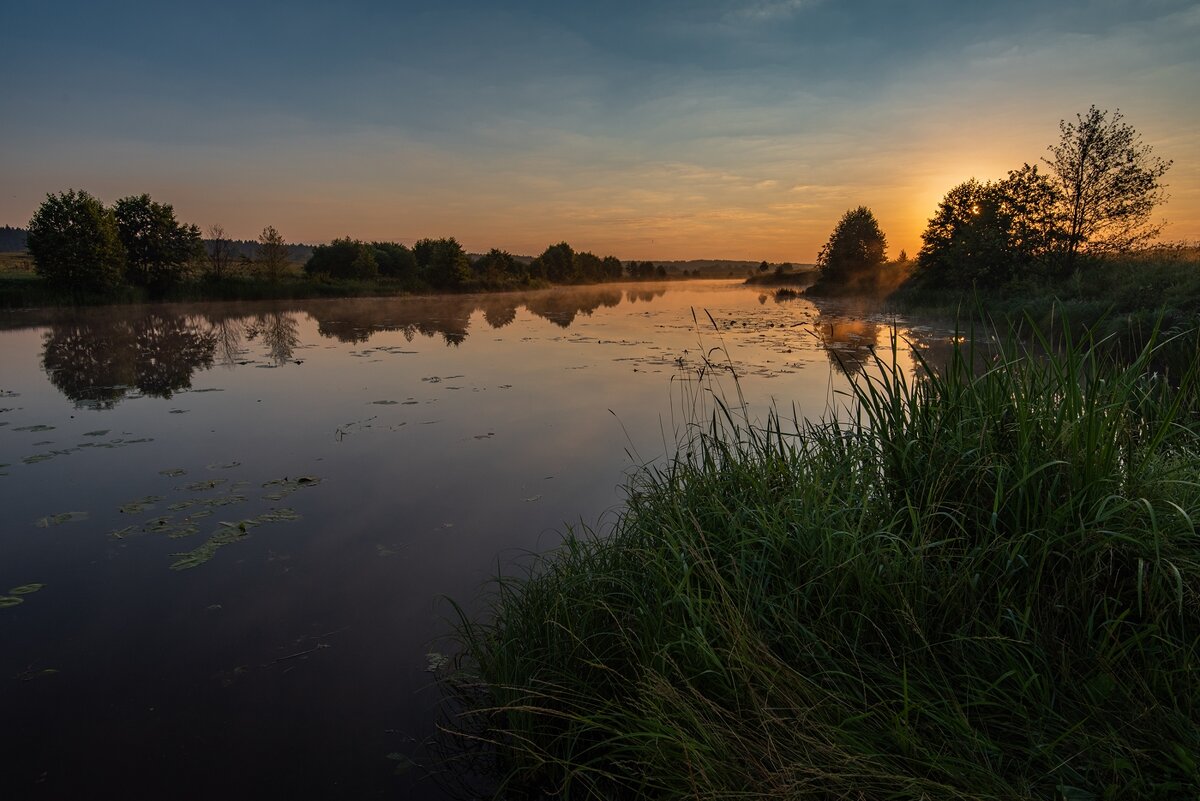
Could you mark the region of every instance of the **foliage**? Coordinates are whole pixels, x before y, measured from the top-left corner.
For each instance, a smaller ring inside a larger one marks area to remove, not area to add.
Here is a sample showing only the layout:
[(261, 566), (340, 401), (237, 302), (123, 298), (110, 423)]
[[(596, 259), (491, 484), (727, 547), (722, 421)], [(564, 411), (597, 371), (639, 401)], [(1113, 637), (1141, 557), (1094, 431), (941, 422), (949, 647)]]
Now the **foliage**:
[(538, 277), (542, 277), (554, 283), (568, 283), (575, 279), (575, 251), (567, 242), (561, 242), (557, 244), (549, 246), (535, 259), (530, 268), (532, 274)]
[(126, 274), (130, 283), (138, 286), (162, 288), (178, 282), (185, 275), (187, 266), (203, 253), (199, 228), (195, 225), (185, 225), (177, 222), (171, 205), (154, 202), (147, 193), (118, 199), (113, 208), (120, 238), (126, 252)]
[(1068, 265), (1073, 263), (1078, 252), (1111, 252), (1125, 250), (1154, 239), (1162, 228), (1150, 220), (1154, 208), (1166, 199), (1162, 178), (1172, 164), (1153, 155), (1151, 147), (1142, 143), (1140, 134), (1122, 121), (1123, 116), (1118, 109), (1111, 116), (1092, 105), (1086, 115), (1077, 114), (1075, 122), (1060, 121), (1060, 143), (1049, 148), (1053, 158), (1043, 160), (1049, 165), (1062, 202), (1062, 220)]
[(289, 263), (289, 249), (280, 233), (272, 226), (268, 225), (263, 230), (258, 239), (258, 245), (253, 263), (254, 268), (259, 277), (273, 283), (278, 283), (287, 270)]
[(1035, 167), (1027, 164), (1017, 171), (1010, 171), (1006, 179), (996, 182), (981, 183), (973, 178), (951, 189), (941, 202), (922, 235), (923, 246), (918, 254), (917, 282), (965, 288), (997, 286), (1028, 275), (1049, 270), (1059, 237), (1055, 224), (1056, 206), (1059, 198), (1050, 180)]
[(454, 237), (437, 239), (422, 239), (414, 244), (413, 253), (419, 276), (430, 286), (436, 289), (460, 289), (471, 280), (470, 261), (462, 246)]
[(34, 259), (36, 272), (54, 287), (71, 292), (104, 291), (119, 286), (123, 277), (125, 254), (118, 231), (116, 216), (97, 199), (84, 191), (74, 189), (54, 195), (48, 194), (30, 221), (28, 229), (28, 247)]
[(1154, 347), (1126, 366), (1109, 363), (1088, 343), (1036, 354), (1010, 343), (986, 361), (965, 346), (918, 382), (881, 361), (875, 377), (858, 379), (853, 414), (784, 431), (775, 418), (763, 429), (739, 426), (726, 408), (666, 466), (647, 469), (631, 488), (627, 508), (604, 536), (570, 533), (557, 551), (538, 559), (527, 577), (500, 580), (485, 623), (461, 618), (459, 671), (448, 680), (462, 734), (484, 754), (505, 798), (886, 798), (890, 799), (1191, 798), (1200, 793), (1200, 686), (1193, 671), (1200, 648), (1200, 541), (1193, 523), (1200, 511), (1195, 364), (1175, 388), (1147, 374)]
[(886, 262), (886, 238), (871, 210), (864, 205), (846, 212), (838, 222), (828, 241), (819, 252), (817, 263), (820, 273), (820, 279), (815, 287), (820, 291), (856, 291), (870, 289), (874, 283), (875, 274)]
[(1158, 159), (1117, 111), (1112, 116), (1092, 106), (1086, 115), (1077, 115), (1075, 122), (1060, 121), (1060, 143), (1049, 148), (1054, 158), (1043, 160), (1049, 168), (1049, 174), (1027, 164), (1000, 181), (981, 183), (973, 178), (949, 190), (923, 234), (917, 269), (905, 292), (980, 289), (1059, 280), (1084, 266), (1079, 256), (1088, 255), (1088, 272), (1097, 266), (1096, 257), (1128, 252), (1147, 243), (1161, 231), (1149, 218), (1154, 208), (1166, 198), (1161, 179), (1172, 163)]
[[(369, 279), (378, 276), (380, 272), (376, 255), (381, 249), (361, 241), (346, 237), (339, 239), (335, 239), (328, 245), (319, 245), (314, 248), (312, 254), (304, 266), (305, 273), (312, 275), (319, 275), (337, 279)], [(390, 267), (392, 252), (384, 250), (384, 255), (388, 258)]]
[(478, 278), (488, 284), (495, 285), (510, 281), (525, 282), (529, 277), (529, 270), (528, 266), (519, 261), (510, 253), (497, 249), (493, 249), (483, 255), (472, 264), (472, 270)]
[(630, 278), (641, 280), (645, 280), (666, 277), (666, 268), (651, 261), (631, 261), (627, 266), (627, 270)]
[(379, 275), (390, 278), (411, 280), (416, 278), (417, 267), (415, 259), (411, 250), (402, 244), (391, 242), (372, 242), (371, 246), (374, 251), (374, 255)]

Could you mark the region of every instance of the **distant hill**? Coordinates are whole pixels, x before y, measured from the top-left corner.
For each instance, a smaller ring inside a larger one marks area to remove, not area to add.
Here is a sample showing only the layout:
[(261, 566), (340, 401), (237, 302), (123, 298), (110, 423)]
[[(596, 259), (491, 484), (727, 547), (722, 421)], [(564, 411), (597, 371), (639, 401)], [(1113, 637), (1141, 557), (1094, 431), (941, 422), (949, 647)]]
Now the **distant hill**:
[(0, 228), (0, 252), (20, 252), (26, 250), (27, 233), (26, 229), (20, 228), (15, 228), (6, 225)]
[[(709, 260), (700, 259), (696, 260), (653, 260), (655, 264), (665, 267), (669, 273), (676, 274), (685, 271), (690, 273), (699, 272), (700, 277), (742, 277), (759, 272), (761, 261), (726, 260), (716, 259)], [(779, 264), (784, 264), (785, 271), (800, 273), (815, 269), (816, 264), (800, 263), (778, 263), (768, 262), (769, 271), (774, 271)]]
[[(27, 250), (27, 230), (23, 228), (12, 227), (6, 225), (0, 228), (0, 253), (9, 252), (22, 252)], [(235, 258), (242, 255), (248, 258), (254, 258), (258, 244), (255, 240), (230, 240), (233, 248)], [(312, 246), (305, 244), (288, 244), (289, 254), (292, 260), (298, 262), (305, 262), (312, 254)], [(204, 238), (203, 242), (206, 248), (210, 245), (211, 240)]]
[[(254, 240), (228, 240), (232, 247), (234, 258), (242, 257), (253, 259), (257, 253), (258, 242)], [(305, 244), (288, 244), (289, 256), (293, 262), (302, 263), (307, 261), (312, 254), (313, 246)], [(204, 238), (203, 242), (207, 250), (212, 240)]]

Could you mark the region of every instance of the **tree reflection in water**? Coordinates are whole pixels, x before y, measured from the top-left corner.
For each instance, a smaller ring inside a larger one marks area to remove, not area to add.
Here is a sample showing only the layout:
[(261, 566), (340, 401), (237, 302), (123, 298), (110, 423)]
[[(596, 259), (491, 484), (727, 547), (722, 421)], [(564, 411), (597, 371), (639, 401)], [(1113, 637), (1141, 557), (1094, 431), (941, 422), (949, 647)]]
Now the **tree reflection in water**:
[(108, 409), (134, 391), (157, 397), (169, 398), (176, 392), (189, 388), (194, 370), (212, 366), (218, 336), (200, 319), (152, 310), (135, 317), (78, 317), (69, 322), (53, 326), (45, 337), (42, 363), (53, 385), (78, 406)]
[(276, 365), (281, 365), (291, 360), (295, 349), (299, 344), (299, 322), (293, 313), (274, 311), (258, 315), (244, 329), (247, 342), (259, 337), (266, 348), (267, 354)]
[(64, 320), (58, 312), (49, 317), (42, 362), (54, 386), (78, 405), (108, 410), (133, 392), (165, 398), (190, 387), (193, 373), (217, 363), (229, 366), (248, 362), (248, 344), (257, 343), (276, 366), (295, 360), (295, 349), (300, 346), (300, 312), (304, 312), (316, 322), (319, 335), (352, 344), (365, 342), (378, 332), (400, 332), (409, 342), (419, 335), (431, 338), (439, 337), (450, 347), (465, 342), (473, 314), (481, 311), (486, 324), (497, 329), (513, 323), (520, 308), (563, 328), (603, 307), (616, 307), (622, 302), (650, 301), (665, 294), (666, 288), (623, 289), (603, 286), (489, 295), (436, 296), (409, 298), (348, 299), (280, 305), (208, 304), (135, 310), (116, 308), (74, 313)]

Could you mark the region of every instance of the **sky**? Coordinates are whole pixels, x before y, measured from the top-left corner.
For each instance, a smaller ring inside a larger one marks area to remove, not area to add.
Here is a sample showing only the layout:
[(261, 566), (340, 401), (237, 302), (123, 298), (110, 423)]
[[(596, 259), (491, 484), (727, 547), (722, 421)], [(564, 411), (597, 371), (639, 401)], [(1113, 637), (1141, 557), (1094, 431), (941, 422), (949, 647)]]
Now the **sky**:
[(864, 204), (871, 208), (888, 238), (890, 255), (915, 254), (926, 222), (947, 190), (968, 178), (994, 179), (1043, 157), (1059, 137), (1059, 122), (1096, 107), (1120, 111), (1160, 158), (1171, 159), (1163, 239), (1200, 241), (1200, 3), (1181, 0), (923, 0), (742, 0), (441, 2), (227, 2), (6, 0), (0, 10), (5, 35), (0, 60), (0, 224), (24, 226), (47, 193), (83, 188), (107, 202), (141, 192), (174, 206), (178, 219), (251, 240), (270, 224), (292, 242), (321, 243), (339, 236), (410, 243), (422, 237), (455, 236), (472, 253), (495, 247), (531, 256), (564, 239), (578, 249), (628, 259), (712, 258), (812, 262), (844, 211)]

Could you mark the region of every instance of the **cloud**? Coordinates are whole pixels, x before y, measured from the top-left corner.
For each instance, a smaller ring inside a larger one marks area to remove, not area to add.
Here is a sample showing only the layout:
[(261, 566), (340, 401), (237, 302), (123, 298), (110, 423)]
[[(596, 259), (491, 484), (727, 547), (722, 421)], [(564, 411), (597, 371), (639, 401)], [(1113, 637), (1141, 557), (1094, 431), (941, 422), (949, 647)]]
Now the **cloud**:
[(729, 17), (757, 22), (769, 22), (789, 18), (800, 12), (820, 5), (823, 0), (757, 0), (753, 2), (742, 4), (730, 13)]

